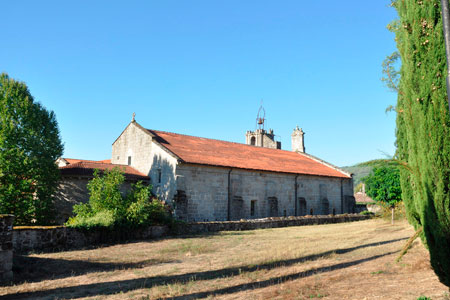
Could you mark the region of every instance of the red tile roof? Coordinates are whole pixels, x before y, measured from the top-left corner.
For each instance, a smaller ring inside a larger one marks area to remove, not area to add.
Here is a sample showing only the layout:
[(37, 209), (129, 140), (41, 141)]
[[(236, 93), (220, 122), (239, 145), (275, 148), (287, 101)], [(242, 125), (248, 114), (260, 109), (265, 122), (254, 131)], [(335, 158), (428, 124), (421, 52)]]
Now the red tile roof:
[(266, 148), (231, 142), (184, 135), (154, 130), (148, 130), (155, 138), (155, 140), (174, 154), (183, 162), (188, 163), (218, 166), (240, 168), (245, 169), (300, 174), (346, 178), (351, 178), (349, 174), (310, 156), (305, 154), (282, 150)]
[(107, 163), (111, 163), (111, 159), (104, 159), (106, 160), (101, 160), (97, 162)]
[(60, 172), (62, 176), (92, 176), (95, 169), (98, 169), (102, 171), (106, 170), (110, 170), (117, 167), (124, 171), (125, 178), (128, 180), (149, 180), (149, 177), (133, 168), (127, 165), (121, 165), (95, 161), (84, 160), (68, 159), (64, 159), (67, 161), (74, 161), (74, 163), (70, 163), (69, 165), (59, 168)]
[(355, 199), (356, 203), (375, 203), (375, 202), (371, 197), (367, 196), (367, 194), (360, 192), (358, 192), (354, 194)]

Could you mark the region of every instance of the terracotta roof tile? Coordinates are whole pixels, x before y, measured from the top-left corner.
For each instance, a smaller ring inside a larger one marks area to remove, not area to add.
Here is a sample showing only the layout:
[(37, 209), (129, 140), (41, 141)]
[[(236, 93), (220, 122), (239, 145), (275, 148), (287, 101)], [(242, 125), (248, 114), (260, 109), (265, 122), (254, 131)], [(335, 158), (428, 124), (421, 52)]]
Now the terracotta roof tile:
[(360, 192), (358, 192), (354, 194), (355, 200), (358, 203), (373, 203), (375, 202), (371, 197), (367, 196), (367, 194)]
[(149, 177), (133, 168), (127, 165), (121, 165), (102, 162), (84, 160), (80, 160), (70, 159), (73, 161), (77, 161), (79, 162), (70, 163), (69, 165), (59, 168), (61, 175), (66, 176), (78, 176), (82, 175), (87, 176), (92, 176), (95, 169), (98, 169), (102, 171), (106, 170), (110, 170), (117, 167), (124, 171), (125, 178), (128, 180), (149, 180)]
[(308, 155), (284, 150), (266, 148), (237, 143), (191, 136), (153, 130), (147, 130), (154, 136), (156, 141), (180, 158), (183, 162), (189, 163), (257, 170), (288, 173), (347, 178), (351, 178), (348, 173), (344, 172)]

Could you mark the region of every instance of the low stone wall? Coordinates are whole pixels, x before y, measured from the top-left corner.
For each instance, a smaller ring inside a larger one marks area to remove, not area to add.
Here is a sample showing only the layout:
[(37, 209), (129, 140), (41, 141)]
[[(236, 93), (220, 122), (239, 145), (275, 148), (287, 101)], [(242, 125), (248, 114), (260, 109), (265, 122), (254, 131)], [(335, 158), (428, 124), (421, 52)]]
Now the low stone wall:
[(285, 217), (269, 218), (249, 220), (218, 222), (203, 222), (191, 223), (181, 226), (181, 225), (171, 231), (172, 233), (178, 235), (193, 234), (223, 231), (234, 231), (249, 230), (295, 226), (330, 224), (365, 220), (371, 218), (370, 216), (355, 214), (344, 214), (342, 215), (321, 215), (313, 216), (291, 217)]
[(364, 220), (371, 217), (355, 214), (347, 215), (323, 216), (312, 216), (277, 218), (269, 218), (253, 220), (230, 221), (216, 222), (204, 222), (179, 224), (170, 230), (167, 226), (151, 226), (147, 228), (123, 231), (114, 231), (105, 229), (88, 231), (59, 226), (55, 227), (14, 227), (13, 242), (14, 251), (18, 253), (23, 253), (31, 251), (53, 251), (74, 249), (103, 244), (111, 244), (131, 240), (143, 240), (157, 238), (172, 235), (185, 235), (223, 231), (235, 231), (248, 230), (294, 226), (313, 225), (338, 223)]
[(18, 253), (24, 253), (32, 251), (55, 251), (77, 249), (97, 245), (118, 243), (130, 240), (141, 240), (157, 238), (167, 235), (168, 231), (168, 226), (152, 226), (140, 229), (115, 231), (114, 230), (102, 229), (90, 230), (90, 231), (59, 226), (48, 226), (36, 227), (22, 226), (20, 227), (14, 227), (13, 242), (14, 251)]
[(12, 242), (13, 232), (13, 226), (14, 216), (10, 215), (0, 215), (0, 282), (9, 282), (13, 277), (12, 269), (13, 255), (13, 246)]

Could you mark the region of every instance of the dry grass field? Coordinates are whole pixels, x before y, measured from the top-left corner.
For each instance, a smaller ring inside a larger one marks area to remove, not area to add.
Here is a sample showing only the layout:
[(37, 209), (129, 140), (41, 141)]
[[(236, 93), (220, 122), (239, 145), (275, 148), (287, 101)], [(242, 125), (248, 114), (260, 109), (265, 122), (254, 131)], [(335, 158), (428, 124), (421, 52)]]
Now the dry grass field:
[(418, 240), (400, 263), (394, 262), (398, 252), (413, 232), (412, 228), (403, 221), (393, 226), (382, 220), (368, 220), (351, 223), (233, 232), (123, 244), (87, 250), (37, 254), (15, 257), (16, 281), (14, 285), (0, 287), (0, 299), (7, 299), (183, 299), (318, 299), (415, 299), (423, 295), (433, 299), (449, 299), (448, 288), (441, 284), (430, 268), (427, 252)]

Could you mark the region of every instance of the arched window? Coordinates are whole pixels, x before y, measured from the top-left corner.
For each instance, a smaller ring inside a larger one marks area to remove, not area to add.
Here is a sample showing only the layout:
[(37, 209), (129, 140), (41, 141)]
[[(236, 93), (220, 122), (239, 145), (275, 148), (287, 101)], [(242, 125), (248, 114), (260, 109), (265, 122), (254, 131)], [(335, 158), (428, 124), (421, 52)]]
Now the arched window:
[(251, 145), (256, 145), (256, 138), (253, 136), (252, 135), (250, 142)]

